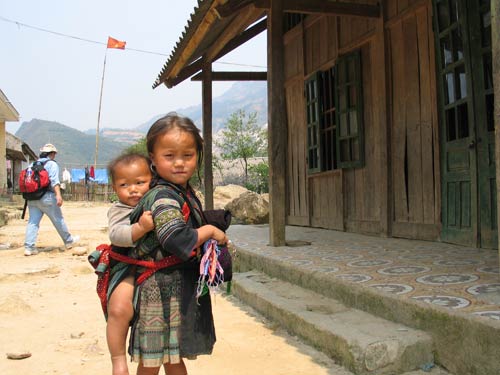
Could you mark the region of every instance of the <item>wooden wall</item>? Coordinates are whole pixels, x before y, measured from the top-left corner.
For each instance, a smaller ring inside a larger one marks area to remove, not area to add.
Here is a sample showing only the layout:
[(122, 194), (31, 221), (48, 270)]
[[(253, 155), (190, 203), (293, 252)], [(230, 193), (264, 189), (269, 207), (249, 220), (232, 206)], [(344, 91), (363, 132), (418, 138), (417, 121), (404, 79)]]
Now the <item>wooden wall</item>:
[[(433, 37), (432, 33), (431, 0), (389, 0), (384, 3), (385, 21), (359, 18), (311, 16), (285, 35), (285, 84), (288, 124), (287, 193), (287, 223), (342, 230), (427, 239), (435, 239), (439, 232), (440, 213), (439, 158)], [(338, 56), (358, 49), (362, 52), (365, 148), (365, 166), (361, 168), (339, 170), (307, 175), (307, 148), (304, 87), (304, 81), (315, 72), (332, 67)], [(386, 61), (386, 70), (376, 64)], [(383, 100), (377, 97), (387, 93)]]
[(391, 96), (391, 149), (393, 214), (392, 235), (397, 236), (427, 239), (437, 239), (439, 234), (440, 213), (439, 172), (439, 152), (435, 71), (431, 8), (430, 3), (417, 2), (417, 7), (403, 12), (401, 16), (395, 16), (387, 22), (388, 45), (390, 60)]
[(304, 77), (303, 69), (304, 65), (303, 46), (302, 32), (300, 28), (296, 28), (287, 35), (284, 42), (285, 46), (285, 79), (286, 81), (285, 90), (287, 110), (288, 132), (287, 179), (287, 223), (293, 225), (302, 225), (306, 226), (310, 225), (307, 180), (307, 170), (306, 159), (307, 139), (305, 111), (305, 102), (303, 93)]
[(380, 167), (378, 154), (383, 146), (377, 142), (377, 132), (380, 127), (375, 121), (375, 116), (373, 115), (375, 99), (381, 89), (374, 86), (372, 82), (373, 78), (372, 70), (376, 68), (371, 62), (373, 58), (372, 54), (377, 52), (370, 41), (362, 46), (361, 53), (363, 84), (363, 92), (364, 112), (363, 116), (365, 140), (365, 168), (347, 169), (343, 171), (344, 173), (346, 229), (349, 231), (371, 233), (378, 233), (380, 230), (380, 184), (378, 180)]

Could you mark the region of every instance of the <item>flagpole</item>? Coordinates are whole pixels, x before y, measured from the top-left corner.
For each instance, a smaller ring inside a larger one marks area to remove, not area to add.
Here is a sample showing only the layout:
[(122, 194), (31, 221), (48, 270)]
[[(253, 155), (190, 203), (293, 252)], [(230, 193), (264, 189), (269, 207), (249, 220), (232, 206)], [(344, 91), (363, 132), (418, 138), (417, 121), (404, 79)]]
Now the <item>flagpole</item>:
[(106, 48), (105, 56), (104, 57), (103, 70), (101, 84), (99, 105), (97, 122), (96, 135), (95, 159), (94, 164), (94, 169), (97, 170), (98, 151), (99, 137), (100, 118), (101, 114), (102, 98), (103, 92), (103, 88), (105, 73), (107, 50), (109, 48)]

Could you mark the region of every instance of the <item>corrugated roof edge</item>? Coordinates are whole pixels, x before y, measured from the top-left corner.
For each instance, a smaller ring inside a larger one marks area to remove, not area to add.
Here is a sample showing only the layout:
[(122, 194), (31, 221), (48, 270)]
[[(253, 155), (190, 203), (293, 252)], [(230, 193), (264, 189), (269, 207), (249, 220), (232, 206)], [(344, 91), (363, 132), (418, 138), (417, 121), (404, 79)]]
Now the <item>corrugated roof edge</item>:
[(180, 54), (198, 27), (215, 0), (198, 0), (198, 6), (195, 7), (190, 19), (184, 29), (184, 31), (177, 42), (152, 87), (154, 89), (159, 86), (164, 82), (164, 78), (171, 70), (173, 65), (178, 59)]

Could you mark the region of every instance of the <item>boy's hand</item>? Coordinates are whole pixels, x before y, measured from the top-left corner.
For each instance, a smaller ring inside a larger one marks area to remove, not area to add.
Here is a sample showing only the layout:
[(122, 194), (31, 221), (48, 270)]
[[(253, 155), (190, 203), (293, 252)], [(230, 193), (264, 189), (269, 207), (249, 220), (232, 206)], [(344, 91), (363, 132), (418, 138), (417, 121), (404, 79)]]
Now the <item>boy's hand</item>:
[(154, 228), (154, 223), (151, 211), (144, 211), (140, 218), (139, 219), (138, 223), (140, 226), (146, 233), (153, 230)]

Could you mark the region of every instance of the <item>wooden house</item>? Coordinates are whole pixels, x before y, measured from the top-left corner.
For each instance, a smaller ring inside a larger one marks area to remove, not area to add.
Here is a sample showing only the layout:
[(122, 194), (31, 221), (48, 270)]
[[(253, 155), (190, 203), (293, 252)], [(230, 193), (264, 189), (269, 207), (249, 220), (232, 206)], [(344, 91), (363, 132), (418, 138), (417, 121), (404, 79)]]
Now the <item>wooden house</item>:
[[(498, 233), (495, 156), (494, 91), (499, 89), (498, 69), (500, 40), (495, 44), (491, 38), (498, 38), (498, 4), (489, 0), (354, 0), (344, 1), (312, 0), (199, 0), (198, 5), (153, 87), (163, 84), (170, 88), (189, 78), (202, 81), (203, 99), (203, 132), (206, 143), (206, 196), (209, 207), (212, 199), (211, 150), (211, 86), (215, 80), (267, 80), (270, 178), (270, 239), (272, 245), (285, 245), (285, 225), (309, 226), (384, 236), (443, 241), (476, 247), (498, 248)], [(211, 63), (267, 29), (268, 72), (213, 72)]]

